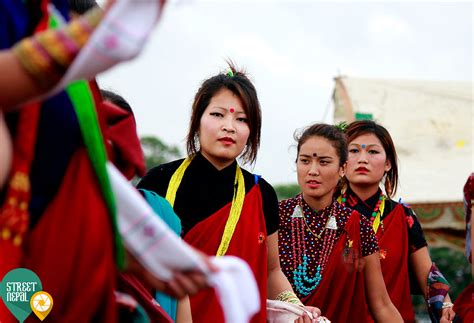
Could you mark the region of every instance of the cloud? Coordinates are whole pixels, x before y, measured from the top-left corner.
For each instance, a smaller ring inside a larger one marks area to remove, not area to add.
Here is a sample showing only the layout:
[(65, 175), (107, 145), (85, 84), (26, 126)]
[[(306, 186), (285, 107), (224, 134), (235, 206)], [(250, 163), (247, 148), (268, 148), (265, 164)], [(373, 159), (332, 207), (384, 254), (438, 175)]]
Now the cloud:
[(373, 40), (386, 42), (390, 42), (394, 39), (400, 39), (402, 38), (406, 40), (407, 38), (412, 39), (413, 31), (410, 25), (406, 21), (399, 17), (380, 12), (377, 12), (369, 18), (368, 25), (368, 30), (369, 34)]

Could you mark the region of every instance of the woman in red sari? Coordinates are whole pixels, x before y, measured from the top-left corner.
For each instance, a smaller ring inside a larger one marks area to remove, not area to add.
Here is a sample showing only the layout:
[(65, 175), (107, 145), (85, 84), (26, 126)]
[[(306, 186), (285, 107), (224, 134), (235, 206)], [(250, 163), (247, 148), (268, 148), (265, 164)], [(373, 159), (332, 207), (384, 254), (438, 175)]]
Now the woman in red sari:
[[(290, 284), (281, 271), (279, 265), (277, 236), (278, 222), (277, 198), (274, 190), (265, 180), (241, 168), (235, 159), (240, 156), (244, 162), (255, 162), (260, 139), (261, 117), (260, 107), (255, 88), (246, 75), (231, 65), (228, 74), (219, 74), (204, 81), (197, 93), (193, 104), (187, 143), (188, 157), (155, 167), (143, 178), (137, 187), (153, 191), (166, 198), (173, 206), (176, 214), (180, 217), (183, 229), (182, 235), (188, 243), (210, 255), (233, 255), (244, 259), (250, 266), (255, 276), (260, 292), (261, 310), (253, 317), (252, 322), (266, 322), (265, 306), (267, 298), (274, 299), (282, 292), (292, 292)], [(223, 314), (212, 289), (190, 297), (191, 310), (193, 322), (224, 322)], [(298, 301), (295, 296), (291, 301)], [(182, 303), (180, 309), (184, 308)]]
[[(340, 200), (345, 205), (359, 212), (372, 223), (372, 227), (379, 241), (381, 266), (386, 286), (392, 301), (400, 312), (405, 322), (414, 322), (414, 313), (412, 303), (410, 299), (410, 277), (417, 283), (412, 284), (424, 293), (428, 303), (432, 320), (446, 322), (453, 320), (454, 314), (448, 292), (449, 286), (443, 276), (432, 262), (429, 255), (426, 242), (420, 225), (413, 210), (402, 204), (389, 199), (395, 194), (398, 178), (397, 155), (391, 136), (385, 128), (373, 121), (365, 120), (352, 122), (346, 130), (348, 141), (348, 160), (346, 176), (348, 183), (347, 190), (343, 190)], [(385, 193), (380, 188), (380, 183), (384, 183)]]
[(294, 197), (280, 202), (279, 248), (282, 270), (288, 278), (297, 294), (303, 301), (305, 305), (315, 306), (321, 309), (322, 313), (333, 322), (365, 322), (369, 309), (372, 316), (377, 322), (401, 322), (401, 317), (391, 302), (384, 285), (380, 265), (377, 241), (368, 221), (359, 214), (343, 206), (332, 198), (340, 179), (344, 174), (344, 169), (347, 157), (347, 145), (344, 134), (334, 126), (323, 124), (316, 124), (307, 128), (297, 140), (297, 174), (302, 193)]

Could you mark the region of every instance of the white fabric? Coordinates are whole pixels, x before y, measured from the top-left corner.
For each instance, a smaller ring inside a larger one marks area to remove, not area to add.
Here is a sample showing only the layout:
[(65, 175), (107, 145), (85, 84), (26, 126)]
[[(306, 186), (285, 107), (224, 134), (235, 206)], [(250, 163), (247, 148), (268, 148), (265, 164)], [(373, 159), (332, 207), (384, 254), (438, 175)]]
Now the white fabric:
[(217, 296), (221, 304), (227, 322), (246, 323), (260, 308), (259, 293), (255, 279), (248, 265), (241, 259), (234, 257), (215, 257), (211, 260), (219, 270), (215, 273), (211, 273), (199, 255), (186, 243), (173, 232), (160, 217), (156, 215), (140, 194), (112, 164), (108, 161), (107, 168), (112, 188), (116, 199), (118, 227), (127, 250), (133, 254), (143, 266), (158, 278), (168, 282), (172, 277), (174, 271), (198, 270), (206, 274), (209, 284), (215, 288)]
[(74, 80), (83, 79), (91, 79), (101, 72), (106, 70), (120, 62), (132, 59), (139, 54), (158, 19), (162, 9), (158, 0), (117, 0), (108, 11), (100, 24), (93, 33), (91, 37), (75, 59), (64, 76), (56, 87), (51, 91), (49, 95), (54, 94)]
[[(252, 316), (260, 310), (260, 304), (259, 291), (252, 272), (248, 264), (239, 258), (231, 256), (226, 256), (222, 257), (216, 257), (211, 261), (221, 270), (209, 276), (209, 282), (211, 286), (215, 287), (217, 296), (223, 309), (224, 315), (226, 322), (244, 323), (249, 321)], [(252, 276), (252, 280), (247, 278)]]
[[(300, 317), (305, 313), (309, 316), (310, 319), (313, 319), (313, 314), (303, 307), (291, 303), (274, 300), (267, 300), (266, 306), (267, 318), (267, 323), (291, 323)], [(317, 322), (326, 323), (330, 323), (330, 320), (323, 316), (318, 316), (316, 319)]]

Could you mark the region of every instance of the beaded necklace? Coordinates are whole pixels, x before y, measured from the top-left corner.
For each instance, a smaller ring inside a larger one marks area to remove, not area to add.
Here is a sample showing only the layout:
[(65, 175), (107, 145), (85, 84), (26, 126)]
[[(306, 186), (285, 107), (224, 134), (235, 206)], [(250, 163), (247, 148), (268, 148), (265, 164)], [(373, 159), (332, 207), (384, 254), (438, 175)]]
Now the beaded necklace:
[[(374, 232), (377, 233), (379, 226), (381, 226), (383, 231), (383, 222), (381, 219), (381, 217), (384, 211), (385, 203), (386, 198), (384, 194), (381, 193), (369, 219), (372, 225)], [(347, 198), (347, 193), (345, 192), (344, 191), (343, 195), (338, 198), (338, 201), (344, 206), (346, 206)]]
[[(334, 215), (335, 204), (334, 203), (328, 211), (329, 215), (325, 225), (318, 234), (310, 228), (306, 218), (303, 206), (302, 195), (297, 196), (298, 202), (294, 209), (291, 219), (292, 252), (293, 264), (293, 279), (296, 291), (303, 296), (310, 294), (320, 283), (326, 265), (335, 243), (337, 228), (336, 218)], [(322, 239), (322, 245), (318, 245), (317, 252), (307, 255), (307, 242), (313, 245)], [(308, 265), (311, 258), (316, 260), (317, 265), (315, 274), (312, 277), (308, 272)], [(326, 210), (320, 214), (321, 218), (325, 216)], [(307, 231), (311, 234), (306, 235)], [(310, 240), (315, 239), (315, 241)]]

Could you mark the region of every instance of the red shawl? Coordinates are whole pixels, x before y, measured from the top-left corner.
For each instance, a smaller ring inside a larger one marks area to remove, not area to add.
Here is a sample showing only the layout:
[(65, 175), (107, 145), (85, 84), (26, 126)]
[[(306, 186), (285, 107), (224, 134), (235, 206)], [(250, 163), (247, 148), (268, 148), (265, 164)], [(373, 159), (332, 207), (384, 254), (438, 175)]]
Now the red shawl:
[(453, 309), (459, 317), (460, 322), (465, 322), (467, 323), (474, 322), (474, 283), (469, 284), (457, 298)]
[[(366, 304), (364, 280), (363, 273), (360, 269), (362, 265), (360, 261), (360, 213), (353, 211), (345, 226), (343, 233), (335, 245), (325, 269), (321, 282), (315, 291), (302, 300), (304, 304), (310, 306), (315, 306), (321, 309), (322, 314), (333, 322), (365, 322), (366, 312)], [(352, 243), (352, 247), (348, 248), (350, 240)]]
[(382, 272), (388, 293), (393, 304), (397, 308), (405, 322), (415, 322), (415, 317), (411, 298), (408, 267), (409, 248), (408, 243), (408, 233), (406, 228), (407, 224), (403, 205), (399, 204), (383, 219), (383, 227), (378, 228), (377, 236), (382, 257), (380, 259)]
[[(116, 267), (114, 261), (114, 249), (112, 227), (108, 211), (85, 149), (79, 149), (72, 157), (59, 190), (35, 227), (28, 235), (24, 243), (24, 267), (33, 270), (41, 279), (43, 290), (52, 295), (54, 306), (47, 319), (51, 322), (113, 322), (117, 320), (114, 292), (116, 279)], [(30, 321), (34, 314), (29, 317)]]
[[(259, 186), (255, 185), (247, 194), (245, 198), (241, 214), (230, 244), (226, 254), (240, 257), (248, 263), (253, 272), (260, 291), (261, 310), (252, 318), (251, 323), (266, 322), (267, 274), (267, 255), (266, 228), (262, 205), (261, 194)], [(187, 242), (205, 253), (212, 255), (216, 254), (220, 243), (226, 222), (230, 213), (231, 203), (227, 203), (224, 207), (195, 226), (188, 232), (184, 238)], [(192, 314), (194, 323), (205, 322), (224, 322), (224, 316), (213, 289), (209, 289), (200, 292), (194, 296), (190, 297)]]

